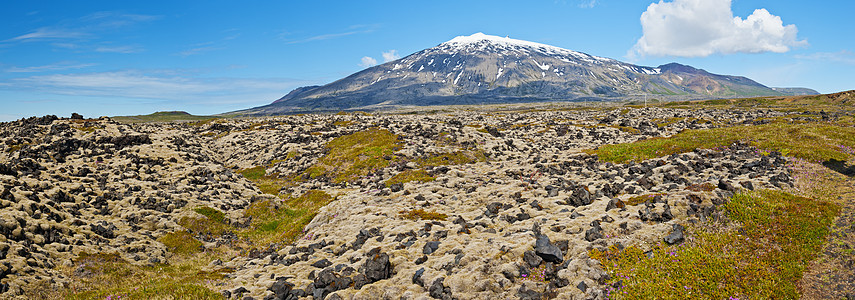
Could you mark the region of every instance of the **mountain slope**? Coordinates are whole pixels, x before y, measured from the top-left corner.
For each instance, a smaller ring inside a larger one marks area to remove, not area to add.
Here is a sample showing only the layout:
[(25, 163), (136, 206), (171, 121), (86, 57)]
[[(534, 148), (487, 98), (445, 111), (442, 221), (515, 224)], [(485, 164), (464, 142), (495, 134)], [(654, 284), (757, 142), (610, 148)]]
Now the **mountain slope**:
[(785, 94), (743, 77), (712, 74), (692, 67), (674, 63), (656, 67), (640, 66), (547, 45), (478, 33), (470, 36), (460, 36), (434, 47), (420, 51), (400, 59), (369, 68), (327, 85), (298, 88), (272, 104), (238, 112), (250, 115), (264, 115), (303, 111), (333, 111), (347, 109), (371, 109), (402, 105), (444, 105), (544, 101), (615, 100), (653, 95), (659, 98), (679, 97), (684, 98), (704, 98), (781, 95)]

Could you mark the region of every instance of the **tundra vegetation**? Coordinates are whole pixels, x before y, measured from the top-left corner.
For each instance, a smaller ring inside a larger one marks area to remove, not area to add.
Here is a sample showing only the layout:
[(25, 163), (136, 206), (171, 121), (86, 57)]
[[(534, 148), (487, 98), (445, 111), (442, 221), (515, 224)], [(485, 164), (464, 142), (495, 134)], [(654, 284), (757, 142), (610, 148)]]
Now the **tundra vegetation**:
[[(197, 141), (222, 145), (284, 127), (301, 132), (273, 152), (235, 143), (238, 154), (205, 150), (175, 158), (175, 165), (191, 160), (215, 160), (231, 169), (218, 175), (198, 173), (199, 181), (210, 185), (231, 172), (255, 192), (243, 205), (214, 205), (199, 201), (173, 209), (169, 221), (143, 223), (135, 229), (157, 232), (153, 237), (166, 251), (165, 259), (142, 263), (129, 261), (127, 252), (77, 252), (65, 263), (56, 264), (52, 269), (72, 280), (58, 288), (48, 283), (25, 291), (27, 297), (54, 299), (220, 299), (246, 293), (282, 296), (280, 290), (236, 292), (235, 286), (251, 285), (240, 269), (252, 264), (228, 264), (246, 257), (308, 260), (299, 252), (325, 248), (332, 254), (359, 250), (363, 243), (395, 243), (369, 251), (363, 262), (415, 245), (424, 258), (391, 260), (398, 264), (411, 264), (385, 276), (404, 276), (426, 295), (440, 299), (462, 289), (452, 280), (440, 280), (438, 271), (414, 271), (441, 259), (448, 271), (465, 272), (458, 264), (471, 263), (470, 255), (443, 237), (481, 232), (498, 235), (518, 233), (539, 236), (532, 253), (498, 246), (486, 255), (507, 263), (497, 278), (520, 287), (509, 293), (518, 297), (556, 297), (562, 292), (616, 299), (786, 299), (837, 294), (816, 289), (827, 283), (820, 274), (852, 274), (840, 266), (852, 261), (853, 238), (846, 235), (855, 205), (855, 126), (850, 93), (817, 96), (654, 103), (648, 108), (633, 104), (617, 107), (510, 108), (496, 107), (473, 113), (508, 121), (524, 114), (538, 115), (579, 110), (597, 117), (589, 120), (549, 119), (515, 122), (446, 121), (452, 130), (431, 131), (427, 126), (402, 129), (379, 121), (367, 113), (343, 113), (327, 116), (299, 116), (298, 126), (273, 119), (242, 120), (194, 118), (171, 112), (122, 120), (128, 122), (192, 121), (156, 125), (195, 132)], [(577, 173), (655, 165), (688, 153), (721, 153), (711, 159), (751, 155), (759, 161), (785, 161), (792, 185), (775, 181), (757, 190), (748, 183), (735, 188), (725, 181), (672, 182), (680, 188), (651, 188), (638, 180), (630, 185), (646, 188), (610, 190), (611, 185), (587, 186), (550, 182), (544, 178), (555, 173), (545, 164), (555, 158), (523, 155), (546, 148), (541, 140), (583, 137), (589, 147), (559, 148), (593, 167)], [(317, 241), (318, 229), (346, 216), (335, 213), (343, 201), (409, 202), (390, 211), (370, 211), (363, 220), (387, 219), (390, 224), (422, 229), (417, 233), (380, 234), (381, 229), (357, 229), (356, 239), (329, 245)], [(626, 243), (617, 222), (610, 225), (607, 217), (630, 210), (640, 226), (680, 225), (680, 242)], [(574, 240), (541, 240), (540, 226), (546, 234), (577, 237), (589, 245), (582, 255), (608, 276), (567, 280), (557, 272), (575, 258), (555, 258), (572, 252)], [(590, 227), (539, 225), (551, 210), (581, 219), (595, 212), (581, 209), (597, 201), (592, 194), (613, 199)], [(671, 198), (697, 194), (724, 195), (715, 205), (716, 214), (692, 219)], [(723, 113), (766, 111), (765, 117), (735, 122), (703, 116), (639, 116), (674, 109)], [(9, 157), (32, 150), (38, 140), (7, 139), (2, 152)], [(290, 274), (318, 289), (322, 271), (332, 267), (320, 260), (312, 274)], [(69, 124), (77, 136), (96, 135), (106, 131), (94, 122)], [(463, 215), (445, 201), (478, 201), (478, 215)], [(331, 276), (351, 283), (338, 291), (359, 289), (354, 279), (338, 269)], [(507, 186), (484, 195), (473, 194), (479, 185)], [(462, 142), (456, 137), (466, 129), (484, 140)], [(661, 209), (663, 205), (676, 212), (651, 216), (641, 212)], [(460, 194), (437, 196), (443, 188), (456, 189)], [(173, 142), (183, 148), (200, 147), (191, 142)], [(458, 299), (476, 298), (481, 295), (453, 294)], [(367, 274), (372, 265), (365, 262), (359, 272)], [(287, 280), (263, 274), (280, 285)], [(290, 247), (303, 240), (309, 247)], [(640, 119), (621, 123), (612, 118)], [(437, 111), (437, 115), (453, 112), (454, 108)], [(236, 187), (216, 189), (220, 195)], [(414, 243), (421, 236), (431, 241)]]

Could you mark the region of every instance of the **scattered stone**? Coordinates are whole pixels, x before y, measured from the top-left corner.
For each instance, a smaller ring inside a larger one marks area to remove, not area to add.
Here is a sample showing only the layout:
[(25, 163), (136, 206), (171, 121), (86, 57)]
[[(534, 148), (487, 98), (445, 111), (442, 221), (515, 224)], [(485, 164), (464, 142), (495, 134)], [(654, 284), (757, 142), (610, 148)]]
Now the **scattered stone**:
[(563, 254), (559, 248), (551, 243), (549, 239), (546, 235), (536, 235), (535, 253), (544, 260), (548, 262), (557, 263), (563, 262)]
[(684, 227), (681, 225), (677, 224), (673, 224), (671, 232), (664, 238), (664, 240), (668, 245), (672, 245), (682, 243), (684, 239)]

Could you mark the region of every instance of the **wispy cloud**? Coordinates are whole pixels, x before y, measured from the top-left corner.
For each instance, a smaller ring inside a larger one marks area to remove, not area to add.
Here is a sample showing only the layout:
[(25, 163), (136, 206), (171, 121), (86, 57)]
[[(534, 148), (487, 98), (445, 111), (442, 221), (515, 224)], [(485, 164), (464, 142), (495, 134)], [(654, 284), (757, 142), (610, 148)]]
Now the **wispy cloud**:
[(286, 44), (294, 44), (311, 42), (327, 40), (339, 38), (353, 35), (364, 34), (370, 33), (375, 31), (378, 25), (369, 25), (361, 24), (349, 26), (347, 31), (334, 33), (322, 34), (304, 38), (290, 39), (286, 37), (293, 34), (289, 32), (283, 32), (279, 35), (281, 39), (285, 40)]
[(179, 52), (178, 55), (185, 57), (195, 55), (201, 54), (207, 52), (223, 49), (223, 47), (209, 46), (201, 46), (203, 47), (199, 47), (193, 48)]
[(846, 64), (855, 65), (855, 52), (850, 51), (846, 50), (842, 50), (838, 52), (820, 52), (804, 55), (795, 55), (794, 57), (798, 59), (802, 59), (822, 61), (843, 63)]
[(61, 95), (111, 97), (116, 98), (138, 98), (177, 101), (182, 101), (186, 103), (210, 101), (213, 103), (247, 103), (275, 99), (296, 86), (314, 83), (309, 81), (283, 78), (207, 78), (175, 75), (181, 71), (169, 72), (133, 70), (88, 73), (78, 74), (59, 74), (43, 75), (12, 79), (6, 82), (0, 82), (0, 90), (37, 90), (44, 93)]
[(140, 46), (100, 46), (95, 49), (96, 52), (109, 53), (119, 53), (126, 54), (143, 52), (145, 50)]
[(102, 46), (80, 46), (87, 45), (102, 38), (102, 35), (113, 32), (132, 25), (159, 19), (159, 16), (109, 12), (97, 12), (79, 18), (61, 21), (53, 25), (37, 28), (25, 33), (2, 40), (0, 42), (6, 46), (14, 45), (18, 43), (43, 42), (50, 42), (52, 46), (59, 47), (72, 45), (76, 48), (82, 48), (101, 52), (134, 53), (135, 51), (127, 46), (123, 48)]
[(20, 42), (62, 39), (74, 39), (83, 38), (91, 36), (89, 33), (78, 30), (58, 28), (43, 27), (35, 30), (29, 33), (14, 37), (3, 41), (4, 42)]
[(75, 69), (80, 69), (94, 66), (97, 64), (85, 63), (87, 64), (72, 62), (59, 62), (57, 63), (41, 66), (19, 67), (11, 67), (6, 69), (5, 72), (14, 73), (25, 73), (38, 72), (57, 71)]

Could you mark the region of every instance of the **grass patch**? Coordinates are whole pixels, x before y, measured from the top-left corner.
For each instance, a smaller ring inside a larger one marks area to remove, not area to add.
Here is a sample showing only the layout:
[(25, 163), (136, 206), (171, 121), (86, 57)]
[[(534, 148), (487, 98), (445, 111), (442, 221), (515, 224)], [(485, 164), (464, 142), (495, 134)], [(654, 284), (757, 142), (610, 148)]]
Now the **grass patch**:
[(245, 215), (252, 218), (250, 227), (237, 233), (241, 236), (249, 238), (254, 244), (263, 246), (273, 243), (285, 243), (292, 242), (301, 233), (303, 228), (314, 218), (320, 208), (335, 200), (332, 196), (322, 191), (311, 190), (299, 197), (282, 200), (272, 200), (279, 202), (259, 201), (252, 204), (245, 210)]
[(187, 231), (179, 231), (175, 232), (169, 233), (159, 238), (158, 241), (164, 244), (170, 252), (178, 254), (191, 254), (200, 252), (200, 247), (202, 243), (194, 238), (193, 234), (192, 234)]
[(256, 185), (262, 193), (279, 196), (279, 192), (284, 186), (288, 185), (291, 181), (287, 179), (282, 179), (275, 175), (266, 175), (266, 166), (258, 166), (256, 167), (250, 168), (239, 171), (245, 178), (256, 184)]
[(213, 221), (222, 223), (224, 219), (224, 213), (216, 209), (210, 207), (204, 206), (206, 207), (201, 207), (194, 209), (194, 211), (200, 214), (205, 216), (209, 219)]
[(413, 220), (437, 220), (442, 221), (446, 220), (448, 216), (445, 214), (433, 212), (428, 212), (422, 209), (414, 209), (416, 210), (404, 211), (399, 212), (403, 218)]
[(77, 258), (73, 259), (73, 266), (69, 267), (62, 266), (58, 268), (73, 279), (70, 286), (60, 289), (44, 286), (30, 295), (35, 298), (52, 299), (224, 299), (222, 295), (212, 290), (217, 282), (224, 282), (224, 275), (232, 271), (228, 269), (222, 269), (210, 272), (198, 271), (213, 258), (207, 256), (197, 255), (191, 258), (178, 261), (174, 264), (157, 264), (146, 266), (132, 265), (115, 254), (96, 253), (96, 254), (81, 253)]
[(730, 221), (722, 224), (716, 223), (690, 228), (690, 240), (679, 246), (658, 246), (653, 248), (650, 257), (639, 248), (631, 247), (621, 250), (613, 246), (605, 251), (591, 250), (589, 254), (600, 261), (603, 267), (610, 275), (608, 293), (608, 299), (713, 299), (798, 299), (799, 295), (796, 285), (809, 261), (816, 257), (829, 230), (829, 225), (839, 209), (836, 205), (793, 195), (778, 191), (765, 190), (749, 193), (738, 193), (723, 207)]
[(405, 170), (399, 173), (387, 180), (385, 184), (388, 187), (394, 184), (401, 184), (409, 182), (429, 182), (434, 180), (435, 178), (422, 169), (416, 170)]
[(457, 165), (467, 164), (486, 161), (486, 157), (482, 151), (455, 151), (457, 152), (443, 153), (435, 153), (415, 160), (416, 163), (424, 167), (432, 166)]
[(375, 128), (335, 138), (326, 144), (327, 154), (305, 172), (311, 178), (326, 176), (334, 183), (351, 182), (388, 166), (394, 158), (393, 153), (401, 147), (398, 136), (386, 130)]
[(803, 124), (772, 123), (758, 126), (742, 126), (701, 130), (687, 130), (668, 138), (653, 138), (626, 144), (607, 145), (587, 152), (597, 154), (602, 161), (621, 163), (632, 161), (639, 161), (673, 154), (689, 152), (699, 148), (708, 148), (725, 147), (737, 141), (749, 141), (758, 148), (778, 151), (785, 155), (806, 159), (812, 161), (824, 161), (830, 159), (846, 160), (847, 154), (841, 151), (839, 146), (855, 147), (855, 128), (813, 123)]

